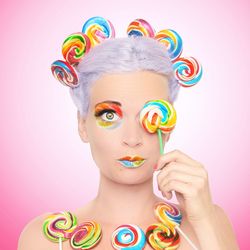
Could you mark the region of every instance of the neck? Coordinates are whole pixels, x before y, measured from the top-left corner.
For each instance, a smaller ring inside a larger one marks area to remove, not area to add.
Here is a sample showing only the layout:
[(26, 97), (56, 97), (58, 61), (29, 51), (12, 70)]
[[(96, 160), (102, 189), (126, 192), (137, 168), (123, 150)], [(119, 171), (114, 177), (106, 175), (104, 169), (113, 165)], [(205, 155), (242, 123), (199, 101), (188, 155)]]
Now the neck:
[[(96, 213), (96, 217), (99, 217), (104, 223), (109, 224), (119, 223), (117, 224), (139, 224), (145, 222), (145, 218), (149, 219), (153, 217), (153, 209), (158, 197), (153, 193), (153, 177), (142, 183), (138, 184), (124, 184), (115, 182), (107, 178), (101, 174), (99, 187), (98, 194), (94, 201), (93, 200)], [(110, 218), (113, 218), (111, 223)]]

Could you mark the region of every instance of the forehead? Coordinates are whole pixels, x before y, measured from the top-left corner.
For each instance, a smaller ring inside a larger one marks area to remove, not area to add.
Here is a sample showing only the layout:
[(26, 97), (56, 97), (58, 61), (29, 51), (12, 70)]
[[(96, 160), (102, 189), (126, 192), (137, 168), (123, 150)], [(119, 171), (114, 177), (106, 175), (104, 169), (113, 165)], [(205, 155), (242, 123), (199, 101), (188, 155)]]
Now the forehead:
[(122, 107), (129, 108), (136, 108), (140, 107), (145, 104), (146, 101), (156, 99), (160, 99), (169, 100), (169, 95), (168, 82), (166, 77), (162, 75), (147, 71), (141, 71), (137, 72), (116, 74), (108, 74), (104, 75), (95, 82), (92, 87), (90, 91), (90, 106), (94, 106), (98, 103), (100, 103), (106, 100), (111, 100), (119, 102), (122, 104)]

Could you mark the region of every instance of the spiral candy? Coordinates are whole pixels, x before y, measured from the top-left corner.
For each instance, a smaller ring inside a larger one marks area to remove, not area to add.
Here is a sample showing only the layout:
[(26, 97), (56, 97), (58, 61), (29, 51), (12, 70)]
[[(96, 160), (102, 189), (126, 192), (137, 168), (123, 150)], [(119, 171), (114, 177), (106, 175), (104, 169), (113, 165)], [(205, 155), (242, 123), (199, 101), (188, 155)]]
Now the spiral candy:
[(154, 37), (155, 32), (151, 25), (145, 20), (143, 19), (136, 19), (130, 23), (127, 29), (127, 32), (128, 36), (134, 36), (132, 35), (139, 36)]
[(69, 212), (58, 212), (60, 213), (55, 213), (48, 216), (45, 220), (43, 226), (43, 232), (47, 238), (54, 242), (59, 242), (59, 238), (61, 238), (63, 242), (64, 241), (69, 238), (70, 238), (72, 233), (76, 227), (77, 223), (77, 221), (76, 217)]
[(156, 33), (155, 38), (156, 40), (165, 45), (168, 49), (169, 55), (172, 61), (173, 61), (178, 58), (181, 54), (183, 49), (183, 45), (182, 40), (179, 34), (175, 31), (170, 29), (165, 29), (167, 30), (163, 30)]
[(76, 71), (73, 66), (72, 66), (67, 62), (65, 62), (61, 60), (56, 60), (58, 61), (53, 62), (51, 66), (51, 69), (52, 73), (56, 79), (62, 83), (62, 84), (73, 88), (78, 86), (79, 85), (77, 72)]
[(80, 62), (82, 58), (89, 50), (91, 46), (91, 44), (90, 40), (87, 35), (80, 32), (76, 33), (74, 33), (67, 37), (63, 43), (62, 48), (62, 53), (65, 60), (71, 64), (75, 64)]
[(155, 214), (157, 219), (162, 223), (169, 226), (169, 227), (173, 227), (177, 226), (181, 224), (182, 216), (180, 211), (177, 207), (173, 205), (168, 203), (161, 202), (155, 205)]
[(100, 240), (102, 235), (101, 230), (101, 228), (99, 224), (93, 221), (87, 221), (78, 226), (74, 231), (70, 239), (70, 243), (73, 249), (89, 249), (97, 245), (97, 244)]
[(168, 132), (174, 129), (176, 122), (176, 112), (173, 106), (168, 102), (164, 100), (160, 99), (158, 100), (153, 100), (146, 103), (142, 109), (140, 113), (140, 122), (144, 129), (150, 133), (154, 133), (159, 129), (163, 132), (167, 133)]
[(135, 225), (129, 224), (125, 225), (120, 226), (113, 232), (112, 237), (112, 245), (114, 249), (121, 250), (125, 249), (128, 250), (142, 250), (144, 247), (146, 242), (146, 238), (144, 233), (142, 229), (139, 227)]
[(168, 228), (165, 224), (155, 223), (148, 227), (146, 231), (146, 237), (148, 244), (150, 244), (153, 249), (158, 250), (163, 250), (161, 249), (168, 250), (173, 250), (178, 248), (180, 243), (180, 238), (178, 232), (173, 228)]
[(104, 40), (107, 39), (114, 37), (115, 37), (115, 31), (113, 26), (111, 22), (108, 20), (104, 18), (97, 16), (95, 17), (93, 17), (86, 21), (82, 29), (82, 33), (85, 33), (90, 39), (92, 45), (94, 45), (98, 44)]
[(175, 76), (181, 86), (186, 87), (190, 87), (196, 84), (201, 79), (202, 73), (202, 68), (201, 66), (195, 58), (191, 57), (187, 58), (179, 58), (175, 61), (173, 65)]

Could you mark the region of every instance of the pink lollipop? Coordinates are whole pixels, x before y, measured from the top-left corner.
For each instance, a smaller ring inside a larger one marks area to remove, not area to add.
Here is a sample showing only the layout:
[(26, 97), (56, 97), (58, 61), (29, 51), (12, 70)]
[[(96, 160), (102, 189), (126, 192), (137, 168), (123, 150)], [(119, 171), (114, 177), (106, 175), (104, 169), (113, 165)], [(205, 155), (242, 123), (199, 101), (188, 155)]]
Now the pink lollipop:
[(145, 20), (143, 19), (137, 19), (133, 21), (129, 24), (129, 25), (127, 29), (127, 34), (130, 36), (139, 36), (154, 37), (155, 32), (151, 25)]
[(56, 60), (58, 61), (53, 62), (51, 66), (51, 69), (52, 73), (56, 79), (62, 83), (62, 84), (73, 88), (78, 86), (79, 84), (78, 76), (73, 66), (72, 66), (67, 62), (65, 62), (61, 60)]

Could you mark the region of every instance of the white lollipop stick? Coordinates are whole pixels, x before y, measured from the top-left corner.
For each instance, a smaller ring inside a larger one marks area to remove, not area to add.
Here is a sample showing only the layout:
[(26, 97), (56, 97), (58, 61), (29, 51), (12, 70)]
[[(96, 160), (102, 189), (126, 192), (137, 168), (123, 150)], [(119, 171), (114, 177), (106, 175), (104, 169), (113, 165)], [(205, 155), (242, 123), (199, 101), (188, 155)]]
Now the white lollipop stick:
[(62, 250), (62, 238), (60, 236), (59, 241), (59, 250)]
[(175, 226), (175, 227), (179, 233), (183, 236), (192, 247), (194, 250), (199, 250), (194, 244), (188, 237), (180, 228), (179, 226)]

